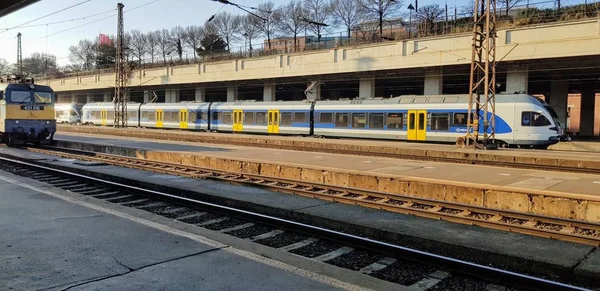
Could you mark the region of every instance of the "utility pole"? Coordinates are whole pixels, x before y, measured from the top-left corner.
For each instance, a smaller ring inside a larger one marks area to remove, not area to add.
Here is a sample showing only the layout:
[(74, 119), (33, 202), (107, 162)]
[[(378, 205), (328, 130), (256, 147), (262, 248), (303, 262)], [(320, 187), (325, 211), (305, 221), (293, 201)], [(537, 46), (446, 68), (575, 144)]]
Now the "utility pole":
[(125, 91), (126, 87), (127, 75), (125, 67), (126, 65), (124, 53), (124, 45), (123, 41), (124, 37), (123, 10), (124, 5), (121, 3), (117, 3), (118, 13), (117, 40), (116, 49), (116, 58), (115, 62), (116, 68), (115, 96), (114, 101), (114, 128), (127, 127), (127, 103)]
[(23, 74), (23, 70), (22, 51), (22, 47), (21, 38), (22, 34), (19, 32), (17, 35), (17, 42), (18, 40), (17, 47), (17, 60), (18, 74), (21, 75)]
[[(474, 0), (475, 4), (474, 11), (473, 39), (470, 75), (470, 86), (466, 141), (467, 148), (472, 143), (475, 148), (492, 149), (497, 147), (495, 136), (495, 122), (496, 58), (496, 0)], [(483, 137), (481, 141), (479, 136), (480, 122), (483, 119)]]

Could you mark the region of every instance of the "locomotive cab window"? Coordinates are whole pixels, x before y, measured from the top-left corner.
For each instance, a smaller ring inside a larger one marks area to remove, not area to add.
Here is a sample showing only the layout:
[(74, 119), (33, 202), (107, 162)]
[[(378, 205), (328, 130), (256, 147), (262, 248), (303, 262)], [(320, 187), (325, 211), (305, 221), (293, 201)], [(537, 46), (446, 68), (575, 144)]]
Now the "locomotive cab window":
[(449, 114), (447, 113), (431, 113), (431, 120), (430, 122), (431, 130), (440, 131), (445, 131), (449, 130)]
[(10, 94), (10, 101), (16, 103), (26, 103), (31, 102), (31, 93), (28, 91), (12, 91)]
[(37, 103), (46, 103), (44, 104), (52, 103), (52, 94), (47, 92), (35, 92), (34, 95), (34, 102)]
[(537, 112), (522, 112), (522, 126), (547, 126), (551, 125), (550, 121), (542, 114)]
[[(401, 130), (403, 127), (403, 114), (401, 113), (388, 113), (387, 116), (387, 129), (390, 130)], [(414, 114), (410, 114), (411, 118), (414, 118)], [(413, 123), (412, 128), (414, 128), (414, 120), (412, 121)]]

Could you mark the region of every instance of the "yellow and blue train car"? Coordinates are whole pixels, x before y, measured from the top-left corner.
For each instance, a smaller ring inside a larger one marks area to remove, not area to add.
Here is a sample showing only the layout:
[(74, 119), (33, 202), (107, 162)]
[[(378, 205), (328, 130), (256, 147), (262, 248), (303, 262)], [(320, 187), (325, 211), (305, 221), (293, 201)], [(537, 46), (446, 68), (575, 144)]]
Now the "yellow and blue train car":
[(0, 126), (1, 142), (10, 145), (21, 145), (29, 143), (38, 144), (51, 144), (56, 130), (56, 125), (54, 105), (55, 95), (52, 89), (48, 86), (36, 85), (32, 79), (25, 79), (18, 77), (11, 77), (0, 80)]

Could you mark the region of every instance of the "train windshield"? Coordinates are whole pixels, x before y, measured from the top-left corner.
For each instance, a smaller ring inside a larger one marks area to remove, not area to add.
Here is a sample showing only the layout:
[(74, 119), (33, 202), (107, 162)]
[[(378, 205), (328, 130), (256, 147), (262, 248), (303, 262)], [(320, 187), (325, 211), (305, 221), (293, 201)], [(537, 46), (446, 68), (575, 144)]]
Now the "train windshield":
[(552, 107), (548, 105), (544, 105), (544, 108), (549, 112), (553, 119), (556, 124), (556, 125), (560, 125), (560, 124), (557, 113), (555, 111)]
[(14, 103), (27, 103), (31, 102), (31, 93), (28, 91), (12, 91), (10, 94), (10, 101)]
[(34, 95), (34, 102), (37, 103), (52, 103), (52, 94), (47, 92), (35, 92)]

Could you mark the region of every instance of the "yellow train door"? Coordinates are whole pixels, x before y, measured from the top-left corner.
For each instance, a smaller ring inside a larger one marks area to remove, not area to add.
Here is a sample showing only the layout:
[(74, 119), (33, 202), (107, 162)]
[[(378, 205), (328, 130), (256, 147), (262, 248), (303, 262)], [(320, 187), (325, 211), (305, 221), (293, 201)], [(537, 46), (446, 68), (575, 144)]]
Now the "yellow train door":
[(185, 110), (180, 110), (179, 114), (180, 122), (180, 129), (187, 129), (188, 127), (188, 110), (183, 109)]
[(280, 114), (279, 110), (269, 110), (268, 113), (268, 133), (278, 134), (279, 132), (279, 126)]
[(101, 110), (101, 125), (105, 126), (107, 123), (107, 110)]
[(159, 110), (161, 109), (157, 110), (156, 111), (156, 127), (161, 128), (163, 127), (164, 114), (163, 110)]
[(243, 130), (243, 111), (241, 110), (234, 110), (233, 113), (233, 131), (236, 132), (242, 132)]
[(426, 141), (427, 116), (427, 110), (409, 110), (408, 115), (407, 140)]

